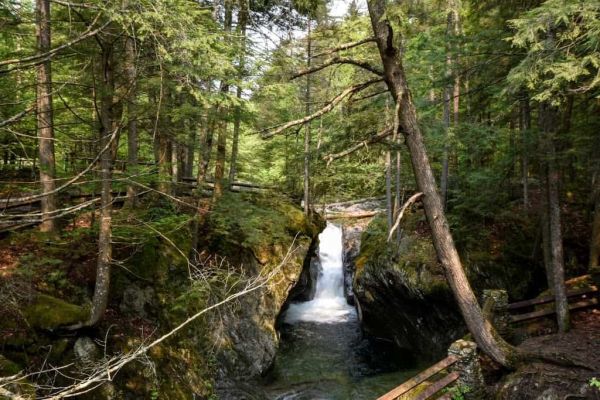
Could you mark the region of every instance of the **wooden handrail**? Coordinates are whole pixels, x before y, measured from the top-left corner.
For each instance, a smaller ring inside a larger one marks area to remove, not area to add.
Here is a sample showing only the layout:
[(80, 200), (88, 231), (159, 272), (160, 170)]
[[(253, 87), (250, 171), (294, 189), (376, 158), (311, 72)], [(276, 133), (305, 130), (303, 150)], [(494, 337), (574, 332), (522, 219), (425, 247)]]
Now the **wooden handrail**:
[(380, 397), (376, 400), (393, 400), (411, 390), (432, 376), (452, 365), (458, 360), (456, 356), (450, 355), (424, 371), (423, 371), (394, 389)]
[(459, 378), (459, 372), (454, 371), (435, 382), (418, 395), (412, 400), (425, 400), (436, 393), (445, 388), (454, 382)]
[[(510, 316), (510, 321), (514, 323), (554, 314), (556, 309), (552, 308), (552, 309), (539, 310), (537, 311)], [(587, 307), (598, 304), (598, 299), (594, 298), (586, 300), (580, 301), (569, 305), (569, 309), (572, 310)]]
[[(551, 302), (553, 302), (555, 298), (554, 295), (548, 295), (537, 298), (528, 300), (519, 301), (514, 303), (508, 304), (507, 309), (512, 310), (523, 308), (529, 306), (544, 304)], [(597, 292), (599, 290), (595, 287), (589, 287), (589, 288), (574, 290), (567, 292), (567, 297), (574, 297)]]

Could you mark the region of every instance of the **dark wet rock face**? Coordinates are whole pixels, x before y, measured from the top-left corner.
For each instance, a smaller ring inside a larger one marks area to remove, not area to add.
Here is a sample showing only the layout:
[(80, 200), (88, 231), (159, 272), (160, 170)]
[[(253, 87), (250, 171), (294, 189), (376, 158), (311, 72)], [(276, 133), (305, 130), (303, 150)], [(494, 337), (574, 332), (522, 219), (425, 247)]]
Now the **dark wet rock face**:
[(363, 231), (366, 227), (366, 221), (359, 221), (344, 225), (343, 234), (344, 252), (343, 256), (344, 278), (344, 288), (345, 296), (348, 302), (353, 305), (355, 304), (353, 284), (355, 269), (355, 261), (359, 254), (360, 250), (360, 239)]
[(409, 356), (422, 360), (433, 360), (443, 357), (450, 343), (464, 335), (466, 331), (451, 291), (446, 282), (443, 270), (438, 264), (433, 246), (428, 238), (406, 233), (401, 240), (399, 248), (396, 254), (387, 243), (385, 218), (376, 218), (362, 236), (360, 253), (356, 260), (356, 274), (354, 282), (354, 291), (361, 312), (363, 326), (370, 334), (390, 339)]

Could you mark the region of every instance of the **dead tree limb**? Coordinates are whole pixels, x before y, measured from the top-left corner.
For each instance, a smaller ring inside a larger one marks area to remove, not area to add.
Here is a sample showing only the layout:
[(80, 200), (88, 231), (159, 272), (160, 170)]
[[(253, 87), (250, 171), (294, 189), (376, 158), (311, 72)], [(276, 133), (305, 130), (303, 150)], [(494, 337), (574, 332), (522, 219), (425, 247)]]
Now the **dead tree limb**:
[(328, 49), (322, 52), (312, 56), (311, 58), (315, 58), (324, 56), (332, 54), (341, 51), (348, 50), (352, 48), (360, 46), (360, 45), (373, 42), (375, 44), (376, 40), (373, 36), (368, 38), (357, 41), (342, 44), (334, 48)]
[(383, 71), (367, 62), (347, 57), (337, 56), (327, 60), (323, 63), (310, 68), (305, 69), (298, 72), (289, 79), (292, 80), (321, 70), (333, 65), (342, 64), (348, 64), (360, 67), (370, 72), (379, 76), (383, 76)]
[[(324, 107), (312, 114), (296, 120), (285, 123), (268, 133), (262, 135), (262, 139), (267, 139), (281, 133), (287, 129), (295, 126), (302, 125), (325, 114), (331, 110), (344, 99), (357, 93), (372, 85), (384, 81), (380, 78), (377, 78), (349, 87), (335, 97)], [(261, 132), (267, 132), (274, 128), (267, 128)]]
[(3, 121), (0, 121), (0, 128), (9, 125), (18, 121), (23, 117), (33, 110), (35, 107), (35, 103), (31, 105), (26, 109), (18, 113)]
[(389, 242), (391, 239), (395, 230), (397, 229), (400, 223), (404, 213), (408, 207), (419, 199), (423, 194), (422, 192), (418, 192), (409, 198), (402, 207), (399, 212), (396, 221), (390, 230), (387, 241)]
[(378, 143), (393, 133), (393, 130), (390, 126), (383, 131), (374, 135), (339, 153), (333, 154), (329, 154), (323, 157), (323, 158), (327, 163), (328, 166), (335, 160), (346, 156), (351, 154), (360, 149), (374, 143)]

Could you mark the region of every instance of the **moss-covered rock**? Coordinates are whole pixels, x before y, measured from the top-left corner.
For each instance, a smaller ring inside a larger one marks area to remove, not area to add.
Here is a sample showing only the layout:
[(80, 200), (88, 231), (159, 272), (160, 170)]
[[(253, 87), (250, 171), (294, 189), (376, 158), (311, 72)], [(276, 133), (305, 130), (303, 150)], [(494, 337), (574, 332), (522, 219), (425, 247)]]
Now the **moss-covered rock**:
[(38, 294), (28, 306), (23, 310), (23, 314), (29, 325), (33, 328), (38, 328), (52, 330), (62, 326), (72, 325), (86, 320), (89, 314), (89, 308), (74, 305), (54, 297), (42, 294)]
[[(362, 308), (365, 325), (377, 334), (392, 337), (396, 343), (418, 354), (435, 358), (444, 354), (447, 346), (452, 340), (461, 337), (466, 330), (446, 279), (443, 268), (439, 265), (424, 212), (417, 208), (406, 213), (400, 227), (404, 233), (397, 251), (392, 251), (392, 246), (387, 243), (387, 224), (383, 215), (374, 219), (362, 236), (360, 253), (356, 261), (355, 292)], [(535, 233), (528, 218), (503, 215), (497, 223), (483, 232), (471, 232), (468, 238), (456, 237), (462, 262), (472, 287), (478, 295), (485, 289), (506, 289), (511, 299), (525, 299), (529, 293), (538, 293), (545, 280), (539, 273), (544, 270), (539, 264), (530, 260)], [(474, 239), (480, 234), (479, 240)]]

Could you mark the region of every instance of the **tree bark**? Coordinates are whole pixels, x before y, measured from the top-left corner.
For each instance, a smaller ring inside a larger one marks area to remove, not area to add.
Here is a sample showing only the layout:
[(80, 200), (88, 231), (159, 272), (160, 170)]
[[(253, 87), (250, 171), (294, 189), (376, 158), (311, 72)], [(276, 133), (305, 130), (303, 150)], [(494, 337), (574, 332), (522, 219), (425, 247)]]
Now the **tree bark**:
[[(137, 94), (136, 85), (136, 74), (137, 75), (135, 62), (136, 58), (135, 49), (135, 43), (133, 38), (130, 37), (126, 39), (125, 48), (125, 72), (129, 86), (129, 92), (127, 104), (128, 132), (128, 152), (127, 169), (130, 175), (130, 180), (136, 178), (131, 176), (137, 174), (138, 158), (138, 144), (137, 121), (136, 98)], [(137, 204), (137, 187), (133, 184), (128, 184), (127, 189), (127, 193), (126, 206), (134, 208)]]
[(486, 320), (465, 274), (446, 219), (442, 202), (424, 144), (422, 135), (417, 120), (417, 115), (408, 86), (399, 50), (394, 44), (393, 30), (385, 15), (385, 0), (369, 0), (368, 7), (371, 21), (385, 73), (385, 80), (395, 101), (400, 103), (398, 110), (398, 117), (404, 133), (418, 187), (424, 196), (423, 201), (426, 214), (432, 233), (434, 245), (439, 259), (445, 270), (449, 284), (468, 327), (481, 349), (496, 361), (505, 366), (514, 367), (519, 357), (518, 351), (503, 340), (495, 331), (490, 322)]
[(566, 295), (563, 246), (562, 238), (559, 193), (560, 177), (557, 168), (555, 141), (558, 124), (558, 110), (553, 106), (547, 103), (541, 103), (539, 112), (540, 124), (542, 136), (542, 153), (545, 157), (544, 164), (546, 179), (545, 191), (548, 235), (551, 267), (546, 270), (551, 271), (558, 327), (560, 332), (565, 332), (569, 330), (570, 322), (569, 315), (568, 300)]
[[(41, 200), (42, 223), (40, 225), (40, 232), (52, 232), (56, 230), (56, 224), (53, 214), (56, 210), (56, 195), (52, 193), (55, 189), (55, 161), (53, 119), (52, 87), (51, 62), (49, 58), (36, 67), (37, 83), (37, 127), (39, 146), (39, 173), (42, 193), (48, 193)], [(43, 54), (49, 51), (51, 46), (50, 5), (50, 0), (36, 0), (36, 21), (38, 53)]]

